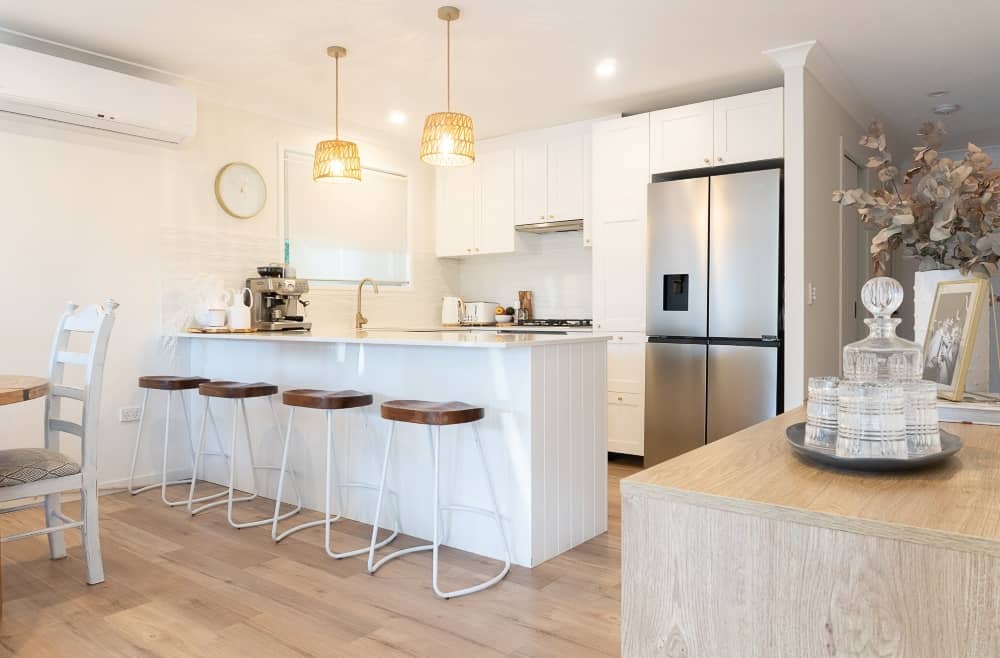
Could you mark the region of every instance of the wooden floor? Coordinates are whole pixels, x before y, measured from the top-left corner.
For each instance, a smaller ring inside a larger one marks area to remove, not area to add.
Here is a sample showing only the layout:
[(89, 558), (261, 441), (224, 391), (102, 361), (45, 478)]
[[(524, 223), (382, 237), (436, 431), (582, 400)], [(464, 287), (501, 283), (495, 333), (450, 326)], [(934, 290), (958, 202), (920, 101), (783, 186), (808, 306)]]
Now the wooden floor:
[[(618, 457), (609, 464), (609, 532), (533, 569), (514, 567), (506, 580), (484, 592), (444, 602), (430, 590), (430, 554), (420, 553), (394, 560), (373, 576), (367, 574), (364, 557), (333, 560), (322, 550), (322, 527), (302, 531), (275, 546), (268, 527), (234, 530), (226, 524), (224, 506), (192, 518), (179, 508), (167, 509), (153, 490), (135, 497), (118, 493), (101, 498), (101, 536), (107, 582), (97, 586), (85, 586), (78, 532), (67, 532), (68, 559), (49, 561), (46, 538), (39, 537), (3, 544), (4, 615), (0, 627), (0, 655), (49, 656), (238, 656), (242, 658), (292, 656), (617, 656), (619, 652), (620, 606), (620, 479), (640, 469)], [(498, 563), (448, 548), (442, 552), (442, 584), (449, 589), (495, 573)], [(335, 523), (334, 546), (362, 546), (370, 527), (347, 521)], [(0, 516), (0, 536), (41, 525), (39, 510)], [(414, 545), (416, 540), (400, 537), (393, 546)], [(269, 515), (264, 502), (253, 509)], [(77, 506), (65, 505), (73, 516)]]

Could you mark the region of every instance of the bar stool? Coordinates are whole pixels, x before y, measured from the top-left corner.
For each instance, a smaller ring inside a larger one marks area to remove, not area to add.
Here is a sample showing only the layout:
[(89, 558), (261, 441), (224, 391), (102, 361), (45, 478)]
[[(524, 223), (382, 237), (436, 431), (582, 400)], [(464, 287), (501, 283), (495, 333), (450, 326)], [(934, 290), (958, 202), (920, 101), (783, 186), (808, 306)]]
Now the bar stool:
[[(231, 526), (238, 529), (263, 525), (272, 523), (272, 517), (248, 522), (236, 522), (233, 517), (233, 503), (254, 500), (259, 494), (256, 471), (261, 469), (278, 470), (278, 466), (258, 465), (254, 458), (252, 441), (245, 399), (267, 397), (276, 428), (281, 427), (273, 402), (273, 397), (278, 391), (277, 386), (265, 383), (245, 383), (226, 381), (214, 381), (198, 385), (199, 394), (205, 398), (205, 409), (203, 413), (187, 502), (187, 510), (193, 515), (222, 504), (227, 504), (227, 519)], [(204, 447), (206, 420), (210, 413), (210, 398), (233, 399), (233, 414), (228, 462), (229, 476), (227, 491), (196, 498), (194, 494), (201, 457), (205, 454)], [(244, 435), (250, 460), (253, 489), (251, 495), (234, 497), (236, 462), (236, 448), (238, 417), (242, 411)], [(280, 520), (287, 518), (301, 510), (302, 497), (293, 473), (293, 486), (297, 499), (296, 507), (280, 516)], [(223, 496), (227, 498), (213, 502), (205, 502)], [(194, 503), (203, 503), (200, 507), (194, 507)], [(280, 435), (275, 437), (280, 445)]]
[[(440, 597), (448, 599), (466, 595), (491, 587), (505, 577), (509, 571), (511, 562), (509, 545), (499, 513), (495, 491), (476, 423), (484, 417), (484, 409), (459, 402), (448, 402), (440, 403), (412, 400), (395, 400), (382, 403), (381, 414), (383, 418), (392, 421), (383, 463), (376, 515), (378, 519), (381, 509), (396, 422), (402, 422), (426, 425), (433, 453), (434, 469), (434, 516), (432, 544), (401, 549), (387, 555), (375, 564), (375, 527), (369, 549), (368, 570), (373, 574), (388, 561), (407, 554), (419, 551), (432, 550), (432, 581), (434, 592)], [(441, 512), (446, 510), (470, 512), (491, 517), (495, 520), (504, 545), (505, 563), (503, 569), (495, 576), (477, 585), (447, 592), (441, 590), (438, 583), (440, 535), (439, 530)], [(471, 423), (493, 508), (492, 510), (461, 505), (441, 505), (439, 500), (440, 478), (440, 427), (446, 425), (457, 425)]]
[[(351, 481), (335, 484), (338, 503), (338, 513), (334, 518), (330, 510), (334, 475), (338, 471), (333, 436), (333, 411), (369, 407), (373, 401), (373, 395), (352, 390), (332, 391), (309, 389), (297, 389), (284, 392), (282, 398), (284, 404), (290, 407), (275, 504), (275, 511), (272, 524), (272, 539), (277, 542), (300, 530), (321, 525), (325, 526), (325, 550), (329, 556), (338, 559), (369, 553), (369, 545), (362, 548), (341, 553), (334, 552), (331, 548), (331, 524), (341, 519), (344, 508), (342, 489), (353, 488), (379, 491), (378, 487), (372, 484)], [(324, 519), (303, 523), (278, 533), (279, 514), (285, 474), (290, 448), (292, 429), (296, 408), (324, 410), (326, 417), (325, 513)], [(393, 503), (396, 511), (392, 532), (387, 538), (376, 544), (377, 548), (383, 547), (395, 539), (399, 532), (398, 503)], [(376, 533), (378, 528), (378, 516), (373, 523)], [(390, 491), (391, 498), (396, 495)]]
[[(143, 399), (140, 410), (139, 423), (132, 456), (128, 484), (128, 492), (134, 495), (156, 488), (161, 489), (161, 498), (165, 504), (172, 507), (186, 503), (186, 499), (172, 501), (167, 498), (166, 492), (168, 486), (188, 484), (190, 479), (167, 481), (167, 473), (170, 433), (170, 421), (173, 393), (179, 393), (184, 414), (188, 448), (193, 463), (194, 457), (190, 431), (190, 419), (183, 391), (197, 389), (200, 384), (208, 382), (207, 378), (197, 377), (167, 376), (140, 376), (137, 385), (144, 390)], [(138, 488), (134, 487), (134, 479), (147, 406), (151, 389), (166, 391), (166, 408), (162, 463), (161, 481)]]

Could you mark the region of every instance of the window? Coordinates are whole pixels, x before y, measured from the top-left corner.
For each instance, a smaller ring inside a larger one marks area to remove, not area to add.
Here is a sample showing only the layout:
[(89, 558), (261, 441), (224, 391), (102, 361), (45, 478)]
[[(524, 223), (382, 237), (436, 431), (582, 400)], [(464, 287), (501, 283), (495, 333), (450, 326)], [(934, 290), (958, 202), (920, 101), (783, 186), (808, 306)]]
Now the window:
[(312, 154), (285, 150), (283, 159), (284, 173), (285, 245), (286, 260), (296, 268), (298, 277), (312, 280), (347, 283), (370, 277), (384, 284), (406, 285), (410, 280), (410, 261), (408, 243), (408, 179), (405, 175), (364, 168), (361, 183), (326, 183), (312, 181)]

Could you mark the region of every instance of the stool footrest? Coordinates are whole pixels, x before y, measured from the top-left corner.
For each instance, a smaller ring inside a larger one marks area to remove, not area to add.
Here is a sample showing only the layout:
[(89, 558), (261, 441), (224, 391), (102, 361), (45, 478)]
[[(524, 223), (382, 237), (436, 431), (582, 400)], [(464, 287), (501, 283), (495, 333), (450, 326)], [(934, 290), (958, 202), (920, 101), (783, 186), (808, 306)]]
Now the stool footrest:
[[(129, 489), (129, 493), (132, 495), (136, 495), (155, 488), (160, 488), (164, 485), (161, 481), (153, 484), (146, 485), (136, 489)], [(190, 478), (183, 479), (166, 482), (166, 486), (172, 486), (186, 484), (190, 484)]]

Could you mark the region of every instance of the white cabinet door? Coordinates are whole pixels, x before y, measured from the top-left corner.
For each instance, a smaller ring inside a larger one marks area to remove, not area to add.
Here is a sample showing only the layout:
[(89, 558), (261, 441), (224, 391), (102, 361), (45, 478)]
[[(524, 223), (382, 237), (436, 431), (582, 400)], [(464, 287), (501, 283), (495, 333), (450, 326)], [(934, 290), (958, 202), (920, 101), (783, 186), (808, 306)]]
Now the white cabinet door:
[(650, 114), (650, 163), (652, 172), (656, 173), (692, 169), (711, 165), (713, 156), (713, 101), (708, 101), (690, 105), (656, 111)]
[(592, 135), (592, 217), (595, 222), (634, 220), (645, 220), (647, 186), (650, 181), (649, 154), (649, 113), (601, 122), (594, 125)]
[(548, 201), (547, 194), (548, 183), (547, 144), (542, 138), (537, 143), (517, 147), (516, 152), (516, 181), (517, 185), (516, 206), (516, 224), (528, 224), (546, 221)]
[(515, 248), (514, 221), (515, 213), (515, 157), (513, 147), (478, 153), (477, 164), (480, 170), (480, 204), (481, 208), (478, 235), (474, 249), (476, 253), (500, 253), (513, 252)]
[(609, 451), (638, 455), (643, 455), (644, 433), (645, 335), (637, 332), (612, 334), (608, 346), (608, 383)]
[(783, 157), (783, 89), (778, 88), (714, 101), (714, 149), (715, 165), (731, 164)]
[(588, 138), (581, 133), (557, 138), (549, 141), (547, 155), (547, 176), (548, 180), (546, 221), (555, 221), (584, 218), (585, 214), (585, 183), (588, 164), (586, 156)]
[(644, 440), (644, 411), (642, 397), (636, 394), (613, 392), (608, 392), (608, 451), (613, 452), (643, 456)]
[(474, 254), (476, 238), (476, 226), (479, 221), (478, 188), (478, 166), (471, 166), (437, 169), (436, 187), (437, 197), (436, 220), (436, 256), (441, 257), (449, 257)]
[(596, 231), (593, 258), (593, 307), (595, 328), (602, 331), (630, 331), (641, 332), (645, 330), (646, 228), (646, 222), (638, 220), (599, 223), (594, 226)]

